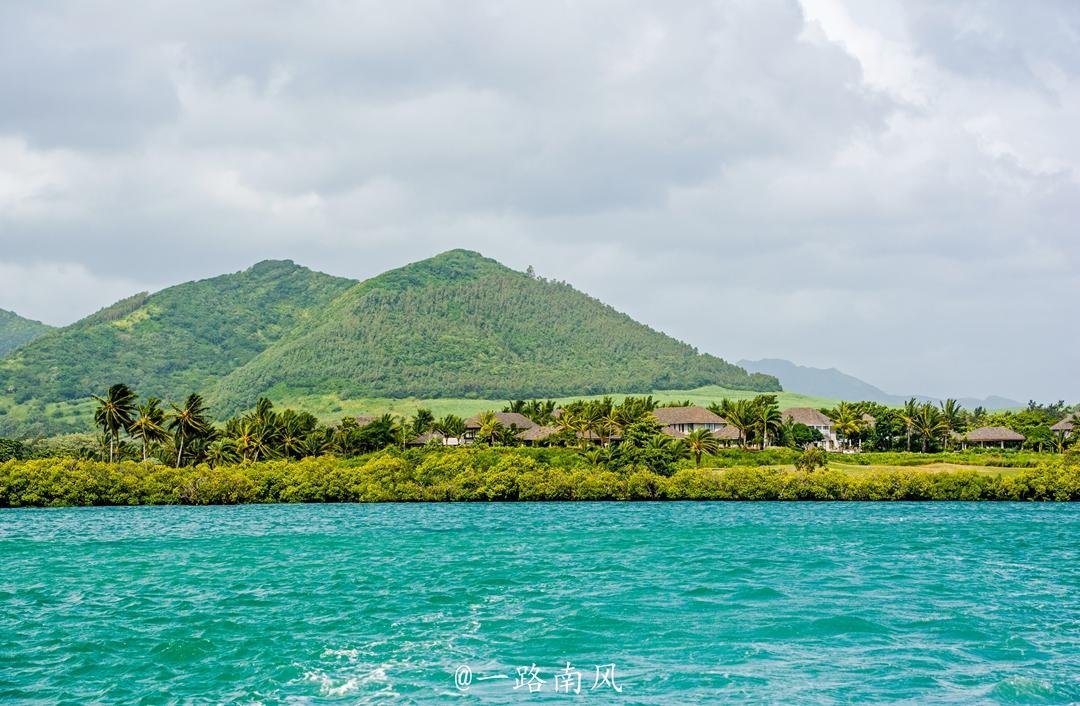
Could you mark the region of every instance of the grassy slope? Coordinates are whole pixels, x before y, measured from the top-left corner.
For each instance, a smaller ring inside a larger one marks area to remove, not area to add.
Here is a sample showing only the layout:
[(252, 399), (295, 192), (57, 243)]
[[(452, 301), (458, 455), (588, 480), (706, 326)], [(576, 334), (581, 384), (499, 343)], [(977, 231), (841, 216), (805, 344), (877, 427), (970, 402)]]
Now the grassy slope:
[[(271, 391), (269, 396), (277, 405), (310, 412), (324, 422), (334, 422), (345, 416), (393, 414), (410, 416), (421, 407), (431, 409), (437, 417), (450, 414), (466, 417), (486, 410), (501, 410), (508, 400), (452, 398), (439, 399), (395, 398), (366, 398), (344, 399), (332, 394), (297, 396)], [(68, 402), (43, 404), (32, 402), (18, 404), (9, 396), (0, 396), (0, 428), (17, 428), (23, 431), (18, 435), (29, 437), (63, 432), (88, 431), (92, 428), (93, 401), (85, 399)], [(750, 398), (759, 393), (741, 390), (730, 390), (713, 385), (692, 390), (654, 391), (652, 396), (661, 402), (683, 401), (688, 399), (695, 405), (706, 406), (727, 397), (733, 399)], [(787, 392), (776, 393), (782, 408), (798, 406), (818, 407), (835, 405), (837, 401)], [(596, 395), (590, 397), (574, 396), (559, 398), (559, 402), (603, 397)], [(624, 394), (612, 394), (613, 399), (620, 400)]]
[(609, 391), (640, 391), (719, 384), (738, 389), (777, 390), (776, 378), (754, 375), (643, 325), (563, 283), (533, 278), (469, 251), (456, 250), (391, 271), (357, 285), (318, 314), (311, 323), (224, 378), (208, 397), (229, 413), (251, 406), (259, 395), (274, 389), (280, 398), (332, 394), (351, 399), (393, 397), (493, 398), (594, 394)]
[[(501, 399), (476, 399), (456, 398), (434, 399), (406, 398), (402, 399), (382, 398), (368, 398), (342, 399), (336, 395), (291, 395), (287, 393), (271, 391), (270, 398), (279, 405), (308, 411), (325, 421), (334, 421), (343, 416), (394, 414), (410, 416), (419, 408), (431, 409), (436, 416), (451, 414), (466, 417), (486, 410), (501, 410), (509, 401)], [(718, 386), (706, 386), (690, 390), (669, 390), (653, 391), (653, 397), (663, 403), (688, 400), (694, 405), (705, 406), (724, 398), (737, 399), (749, 399), (760, 393), (751, 391), (726, 389)], [(777, 396), (781, 408), (835, 406), (836, 400), (807, 396), (791, 392), (778, 392)], [(579, 399), (597, 399), (605, 395), (556, 397), (558, 403)], [(619, 402), (625, 394), (611, 394), (612, 398)]]
[(355, 282), (318, 273), (288, 262), (266, 261), (242, 272), (170, 287), (154, 294), (137, 294), (67, 327), (50, 331), (0, 361), (0, 435), (32, 436), (41, 433), (84, 429), (88, 424), (89, 392), (101, 392), (115, 382), (126, 382), (143, 395), (154, 395), (173, 400), (210, 387), (213, 382), (258, 354)]

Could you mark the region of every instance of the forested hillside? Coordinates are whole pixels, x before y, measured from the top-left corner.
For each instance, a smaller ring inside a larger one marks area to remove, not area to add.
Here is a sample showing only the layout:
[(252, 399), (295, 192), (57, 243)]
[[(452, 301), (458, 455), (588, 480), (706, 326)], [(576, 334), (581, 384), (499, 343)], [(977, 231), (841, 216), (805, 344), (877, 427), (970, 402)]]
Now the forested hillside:
[(119, 381), (140, 388), (145, 394), (177, 399), (193, 390), (207, 389), (218, 379), (250, 360), (355, 282), (318, 273), (285, 261), (266, 261), (241, 272), (175, 286), (153, 294), (139, 294), (119, 302), (72, 325), (46, 333), (0, 361), (0, 392), (18, 403), (33, 400), (52, 402), (85, 398)]
[(39, 322), (24, 318), (10, 311), (0, 309), (0, 357), (50, 330), (50, 326)]
[(456, 250), (358, 282), (314, 272), (287, 261), (264, 261), (245, 271), (175, 286), (153, 294), (136, 294), (67, 327), (52, 330), (0, 359), (0, 436), (21, 436), (90, 429), (90, 397), (121, 381), (144, 395), (177, 402), (193, 391), (205, 394), (218, 418), (250, 406), (263, 394), (279, 399), (306, 394), (329, 394), (339, 399), (378, 398), (486, 398), (631, 393), (716, 385), (735, 390), (779, 390), (779, 383), (771, 376), (755, 375), (647, 327), (567, 285), (514, 271), (476, 253)]
[(683, 389), (715, 384), (734, 389), (779, 390), (779, 383), (770, 376), (754, 375), (649, 328), (563, 283), (535, 278), (468, 251), (456, 250), (392, 271), (356, 285), (286, 339), (268, 349), (222, 380), (209, 398), (228, 413), (248, 406), (268, 390), (282, 394), (333, 392), (345, 397), (517, 397)]

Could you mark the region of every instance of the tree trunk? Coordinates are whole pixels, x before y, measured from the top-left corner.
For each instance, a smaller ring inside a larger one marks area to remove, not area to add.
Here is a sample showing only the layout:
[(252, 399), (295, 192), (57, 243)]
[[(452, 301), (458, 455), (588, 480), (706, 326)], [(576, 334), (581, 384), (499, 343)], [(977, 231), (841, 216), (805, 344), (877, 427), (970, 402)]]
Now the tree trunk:
[(181, 435), (180, 439), (180, 443), (178, 451), (177, 460), (177, 465), (176, 463), (177, 468), (181, 467), (182, 457), (184, 445), (184, 439)]

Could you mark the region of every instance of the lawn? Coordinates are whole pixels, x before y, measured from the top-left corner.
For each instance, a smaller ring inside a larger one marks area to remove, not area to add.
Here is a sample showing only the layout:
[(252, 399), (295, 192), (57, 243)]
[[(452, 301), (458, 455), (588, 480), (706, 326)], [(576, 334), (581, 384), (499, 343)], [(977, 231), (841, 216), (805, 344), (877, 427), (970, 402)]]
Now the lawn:
[[(884, 471), (909, 471), (913, 470), (933, 472), (952, 472), (970, 470), (1005, 477), (1015, 476), (1021, 472), (1022, 468), (1012, 468), (997, 466), (976, 465), (965, 463), (933, 462), (920, 465), (856, 464), (849, 464), (837, 462), (830, 460), (829, 467), (855, 476)], [(795, 466), (785, 466), (790, 470)]]
[[(322, 395), (311, 395), (271, 397), (276, 405), (307, 411), (324, 421), (335, 421), (345, 416), (392, 414), (410, 416), (420, 408), (430, 409), (437, 417), (449, 414), (466, 417), (488, 410), (500, 410), (507, 405), (508, 400), (497, 400), (454, 398), (430, 399), (406, 398), (361, 398), (344, 400), (335, 395), (326, 394)], [(692, 405), (707, 406), (724, 398), (735, 399), (749, 399), (761, 393), (749, 391), (732, 390), (716, 386), (707, 386), (690, 390), (674, 390), (654, 391), (651, 395), (662, 403), (689, 400)], [(776, 393), (781, 408), (834, 406), (838, 400), (810, 396), (789, 392)], [(579, 399), (600, 399), (605, 395), (558, 397), (556, 402), (563, 403)], [(610, 394), (618, 403), (626, 394)]]

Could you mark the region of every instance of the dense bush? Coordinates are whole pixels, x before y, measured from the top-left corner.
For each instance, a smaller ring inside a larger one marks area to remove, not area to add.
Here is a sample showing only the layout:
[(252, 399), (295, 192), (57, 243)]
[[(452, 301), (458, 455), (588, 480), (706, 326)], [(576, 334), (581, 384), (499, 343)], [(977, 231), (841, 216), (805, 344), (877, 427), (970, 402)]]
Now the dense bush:
[(352, 460), (325, 457), (209, 468), (205, 465), (179, 468), (129, 462), (114, 464), (72, 459), (11, 460), (0, 465), (0, 507), (88, 505), (171, 504), (235, 504), (239, 503), (572, 500), (1043, 500), (1080, 501), (1080, 465), (1064, 460), (1005, 477), (972, 471), (932, 472), (910, 469), (851, 474), (836, 470), (791, 471), (767, 467), (732, 467), (724, 469), (681, 469), (669, 478), (644, 470), (621, 473), (582, 464), (576, 456), (563, 450), (533, 449), (450, 449), (403, 453), (383, 452)]
[(20, 441), (4, 438), (0, 438), (0, 462), (15, 459), (21, 459), (25, 458), (29, 455), (25, 446)]

